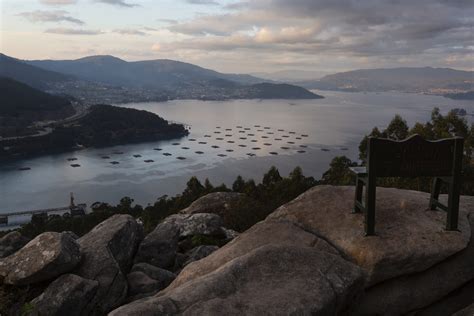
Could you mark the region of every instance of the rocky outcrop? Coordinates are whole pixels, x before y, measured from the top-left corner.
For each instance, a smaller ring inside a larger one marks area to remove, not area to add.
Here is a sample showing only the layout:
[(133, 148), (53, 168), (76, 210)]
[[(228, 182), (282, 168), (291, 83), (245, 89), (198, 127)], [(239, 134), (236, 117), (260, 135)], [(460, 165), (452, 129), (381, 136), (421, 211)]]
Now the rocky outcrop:
[(93, 299), (99, 284), (97, 281), (85, 279), (73, 274), (65, 274), (53, 281), (41, 295), (30, 302), (33, 307), (32, 315), (41, 315), (60, 316), (64, 315), (73, 316), (87, 315), (87, 309), (89, 302)]
[(269, 220), (257, 224), (226, 245), (205, 258), (187, 265), (170, 286), (154, 297), (136, 301), (114, 311), (111, 315), (151, 315), (157, 311), (170, 315), (182, 313), (214, 315), (225, 314), (242, 314), (246, 315), (291, 313), (300, 314), (330, 315), (345, 310), (356, 294), (362, 292), (363, 282), (363, 274), (359, 268), (341, 257), (338, 251), (325, 241), (289, 222)]
[(217, 214), (223, 217), (231, 208), (233, 203), (237, 202), (245, 195), (240, 193), (232, 192), (214, 192), (206, 195), (200, 198), (195, 201), (187, 208), (181, 211), (180, 213), (187, 214), (206, 213), (210, 213)]
[(188, 248), (192, 243), (192, 237), (196, 236), (199, 237), (206, 236), (218, 239), (227, 240), (229, 236), (228, 232), (223, 227), (222, 219), (216, 214), (199, 213), (190, 215), (186, 214), (178, 214), (172, 215), (167, 218), (161, 223), (149, 234), (145, 238), (141, 244), (135, 258), (136, 263), (144, 262), (162, 268), (176, 270), (180, 269), (180, 264), (176, 261), (181, 247)]
[(140, 242), (143, 238), (143, 227), (137, 223), (134, 218), (128, 215), (114, 215), (95, 227), (88, 233), (78, 240), (83, 254), (83, 259), (79, 267), (74, 273), (84, 278), (97, 281), (99, 285), (95, 295), (88, 305), (88, 309), (91, 314), (101, 315), (118, 306), (122, 303), (127, 294), (127, 281), (126, 276), (130, 269), (135, 253)]
[(18, 232), (17, 231), (13, 231), (0, 238), (0, 258), (3, 258), (8, 256), (14, 253), (18, 250), (20, 249), (29, 242), (29, 239), (23, 236)]
[[(310, 190), (291, 202), (279, 208), (264, 221), (257, 224), (205, 258), (187, 265), (171, 285), (154, 296), (133, 302), (113, 311), (110, 315), (199, 314), (300, 314), (401, 315), (410, 313), (414, 315), (455, 292), (470, 280), (474, 280), (474, 262), (472, 234), (473, 225), (474, 199), (462, 198), (458, 232), (445, 231), (445, 212), (427, 210), (429, 194), (419, 192), (377, 188), (377, 236), (363, 237), (363, 214), (351, 214), (354, 192), (354, 187), (341, 187), (319, 186)], [(338, 277), (330, 279), (329, 265)], [(450, 306), (466, 306), (457, 301)]]
[(288, 220), (327, 240), (364, 269), (368, 276), (369, 285), (398, 276), (423, 271), (437, 263), (466, 248), (471, 235), (471, 230), (466, 216), (459, 216), (459, 231), (445, 231), (446, 214), (442, 211), (428, 211), (429, 194), (414, 191), (410, 191), (387, 188), (377, 188), (376, 232), (377, 236), (365, 237), (363, 233), (364, 214), (351, 214), (353, 206), (354, 187), (317, 186), (273, 212), (268, 218)]
[(342, 311), (346, 305), (361, 288), (363, 283), (361, 269), (338, 256), (308, 247), (297, 247), (266, 245), (234, 259), (209, 274), (192, 280), (180, 286), (164, 291), (153, 297), (135, 301), (111, 312), (110, 315), (173, 315), (178, 314), (201, 315), (274, 315), (278, 314), (321, 315), (333, 315)]
[(46, 232), (38, 236), (12, 255), (6, 258), (0, 260), (0, 276), (3, 277), (3, 282), (7, 284), (24, 285), (49, 280), (72, 270), (81, 261), (81, 254), (78, 243), (69, 235), (60, 233), (50, 232)]
[[(427, 210), (429, 193), (377, 188), (376, 236), (364, 237), (363, 214), (351, 214), (354, 192), (354, 187), (317, 186), (278, 209), (265, 219), (239, 235), (224, 228), (220, 215), (206, 213), (178, 214), (168, 217), (143, 239), (143, 228), (129, 215), (116, 215), (103, 222), (79, 239), (70, 232), (42, 234), (13, 254), (0, 260), (0, 274), (4, 282), (19, 284), (39, 283), (24, 288), (35, 288), (35, 292), (22, 297), (17, 309), (25, 302), (31, 301), (27, 307), (35, 315), (102, 315), (112, 310), (111, 315), (226, 315), (294, 314), (299, 315), (451, 315), (464, 308), (462, 315), (472, 313), (474, 275), (474, 197), (462, 197), (459, 218), (459, 231), (445, 231), (445, 212)], [(13, 289), (19, 293), (22, 287), (4, 285), (3, 291)]]

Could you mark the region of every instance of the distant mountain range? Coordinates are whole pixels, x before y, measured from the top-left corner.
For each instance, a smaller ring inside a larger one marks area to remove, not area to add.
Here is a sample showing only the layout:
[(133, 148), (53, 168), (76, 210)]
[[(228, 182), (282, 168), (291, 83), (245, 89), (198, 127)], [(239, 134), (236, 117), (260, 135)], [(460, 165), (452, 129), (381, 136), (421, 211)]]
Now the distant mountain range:
[(75, 79), (69, 76), (40, 68), (24, 63), (17, 59), (1, 54), (0, 55), (0, 77), (10, 78), (36, 88), (41, 89), (47, 89), (50, 85)]
[(264, 82), (265, 80), (248, 75), (232, 74), (224, 74), (187, 63), (164, 59), (144, 61), (128, 62), (113, 56), (92, 56), (74, 60), (46, 60), (26, 61), (28, 64), (52, 71), (73, 76), (85, 80), (97, 82), (109, 85), (119, 86), (162, 89), (163, 90), (189, 86), (212, 82), (217, 79), (223, 79), (242, 84), (252, 84)]
[(436, 94), (443, 95), (447, 93), (467, 92), (474, 89), (474, 72), (457, 70), (446, 68), (438, 68), (425, 67), (421, 68), (403, 68), (381, 69), (366, 69), (343, 72), (325, 76), (318, 80), (302, 81), (295, 83), (309, 89), (348, 91), (360, 92), (361, 91), (373, 92), (394, 91)]
[(37, 88), (51, 93), (68, 95), (87, 103), (118, 103), (148, 101), (163, 101), (173, 99), (191, 99), (214, 100), (263, 98), (261, 99), (297, 99), (320, 98), (322, 97), (300, 87), (292, 85), (285, 85), (270, 83), (263, 79), (243, 74), (224, 74), (187, 63), (169, 60), (159, 60), (128, 62), (112, 56), (92, 56), (74, 60), (63, 60), (23, 61), (0, 54), (0, 76), (9, 77)]
[(251, 75), (268, 80), (288, 83), (309, 80), (315, 80), (319, 79), (324, 76), (330, 73), (326, 71), (320, 71), (298, 70), (280, 70), (282, 71), (268, 72), (261, 72), (251, 73)]

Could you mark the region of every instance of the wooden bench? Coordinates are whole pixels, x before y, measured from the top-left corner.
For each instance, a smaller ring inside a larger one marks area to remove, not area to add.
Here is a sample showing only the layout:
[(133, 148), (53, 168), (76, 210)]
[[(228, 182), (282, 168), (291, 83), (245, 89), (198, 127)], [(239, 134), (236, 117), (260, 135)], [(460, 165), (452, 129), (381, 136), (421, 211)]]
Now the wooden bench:
[[(367, 167), (354, 167), (350, 169), (357, 175), (356, 181), (355, 199), (353, 213), (365, 212), (365, 230), (366, 236), (375, 235), (376, 177), (434, 177), (429, 204), (429, 209), (434, 210), (438, 208), (447, 212), (446, 230), (457, 230), (461, 181), (461, 175), (464, 139), (460, 137), (431, 141), (424, 140), (421, 136), (416, 134), (402, 141), (396, 141), (388, 139), (370, 137), (368, 141), (367, 156)], [(442, 204), (438, 199), (442, 182), (448, 183), (448, 206)], [(362, 202), (364, 184), (366, 188), (365, 203)]]

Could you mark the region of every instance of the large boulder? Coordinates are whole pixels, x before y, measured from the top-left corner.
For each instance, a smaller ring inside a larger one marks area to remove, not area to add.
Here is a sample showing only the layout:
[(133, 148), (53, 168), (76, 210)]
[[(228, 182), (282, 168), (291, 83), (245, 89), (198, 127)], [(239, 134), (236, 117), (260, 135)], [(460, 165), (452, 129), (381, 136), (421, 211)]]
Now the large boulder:
[(174, 267), (179, 246), (179, 241), (186, 237), (199, 236), (203, 235), (226, 239), (229, 236), (223, 226), (222, 218), (215, 214), (199, 213), (190, 215), (186, 214), (177, 214), (169, 216), (161, 223), (149, 234), (145, 238), (141, 244), (135, 258), (136, 263), (144, 262), (161, 268), (170, 269)]
[[(194, 279), (170, 290), (166, 289), (152, 297), (138, 300), (112, 311), (109, 315), (176, 315), (180, 314), (199, 315), (276, 315), (280, 314), (319, 315), (333, 315), (343, 312), (347, 305), (361, 288), (363, 281), (361, 270), (353, 264), (336, 255), (305, 246), (265, 245), (246, 254), (235, 258), (211, 273)], [(197, 264), (206, 259), (193, 263)]]
[(136, 315), (177, 314), (184, 313), (210, 315), (231, 314), (287, 314), (292, 312), (296, 314), (329, 314), (344, 310), (355, 295), (360, 292), (363, 285), (363, 279), (361, 270), (341, 257), (336, 249), (323, 240), (287, 221), (268, 220), (255, 225), (232, 241), (203, 259), (193, 262), (186, 266), (173, 283), (154, 297), (133, 302), (112, 312), (112, 315)]
[(129, 215), (114, 215), (95, 227), (88, 233), (78, 240), (83, 254), (83, 259), (75, 274), (84, 278), (98, 281), (99, 285), (95, 295), (88, 305), (89, 313), (95, 315), (101, 315), (116, 307), (122, 303), (127, 294), (127, 281), (126, 276), (130, 269), (134, 255), (140, 242), (143, 238), (143, 227), (136, 222), (134, 218)]
[(135, 258), (135, 262), (138, 263), (144, 262), (161, 268), (169, 268), (175, 265), (176, 252), (178, 248), (179, 234), (179, 227), (173, 223), (167, 222), (160, 223), (150, 234), (148, 234), (140, 244)]
[[(134, 297), (133, 300), (138, 297), (143, 297), (152, 295), (158, 292), (163, 289), (171, 283), (176, 275), (170, 276), (172, 275), (164, 274), (164, 279), (156, 279), (152, 278), (143, 272), (139, 271), (128, 273), (127, 277), (128, 281), (129, 289), (128, 295)], [(173, 273), (163, 269), (165, 271), (171, 274)]]
[(267, 218), (288, 220), (323, 238), (340, 250), (348, 257), (364, 269), (368, 276), (368, 282), (373, 285), (384, 280), (407, 274), (423, 271), (466, 248), (471, 236), (471, 229), (469, 225), (466, 212), (461, 212), (459, 219), (459, 231), (445, 231), (446, 213), (443, 211), (432, 211), (428, 209), (429, 194), (420, 192), (394, 189), (390, 188), (377, 188), (376, 211), (376, 236), (364, 237), (364, 214), (353, 214), (354, 187), (317, 186), (309, 190), (290, 202), (282, 206)]
[(194, 262), (186, 266), (175, 281), (169, 287), (177, 287), (189, 281), (210, 273), (229, 262), (250, 252), (260, 247), (271, 245), (281, 245), (291, 247), (296, 247), (305, 246), (314, 248), (327, 253), (338, 255), (338, 251), (325, 241), (312, 234), (305, 231), (293, 224), (287, 221), (281, 221), (269, 220), (258, 223), (229, 243), (198, 262)]
[(156, 267), (146, 263), (139, 263), (132, 266), (131, 272), (142, 272), (149, 276), (151, 278), (155, 280), (157, 280), (163, 283), (163, 288), (167, 286), (176, 278), (175, 274), (167, 270)]
[(453, 316), (470, 316), (474, 315), (474, 301), (472, 304), (461, 310), (452, 315)]
[(202, 245), (189, 250), (186, 254), (186, 259), (183, 265), (184, 267), (192, 262), (199, 260), (206, 257), (218, 249), (219, 249), (219, 247), (212, 245)]
[(195, 201), (188, 207), (179, 212), (185, 214), (208, 213), (219, 214), (217, 215), (224, 216), (231, 208), (233, 203), (237, 203), (244, 195), (244, 194), (233, 192), (214, 192), (206, 195), (200, 198)]
[(3, 282), (7, 284), (24, 285), (49, 280), (74, 269), (81, 259), (81, 252), (78, 244), (70, 235), (61, 233), (51, 232), (46, 232), (36, 237), (15, 253), (6, 258), (0, 260), (0, 276), (4, 278)]
[(129, 288), (128, 295), (133, 297), (132, 301), (137, 297), (143, 297), (152, 295), (168, 286), (176, 277), (175, 274), (167, 270), (152, 266), (146, 263), (140, 263), (133, 266), (130, 273), (127, 276)]
[(33, 306), (33, 315), (44, 315), (59, 316), (63, 315), (74, 316), (87, 315), (87, 306), (89, 302), (94, 296), (98, 287), (98, 282), (96, 281), (85, 279), (73, 274), (65, 274), (53, 281), (40, 296), (31, 301), (31, 305)]
[(12, 254), (20, 249), (29, 242), (29, 239), (23, 236), (17, 231), (13, 231), (0, 238), (0, 258), (3, 258), (8, 256)]
[[(439, 301), (444, 297), (455, 291), (459, 292), (470, 279), (472, 284), (474, 282), (474, 234), (473, 234), (467, 248), (440, 262), (421, 272), (400, 276), (380, 283), (367, 289), (358, 306), (356, 313), (360, 315), (374, 315), (378, 314), (393, 315), (398, 315), (424, 308), (427, 312), (419, 312), (415, 315), (431, 315), (436, 314), (441, 315), (450, 313), (441, 313), (441, 310), (445, 310), (456, 309), (458, 304), (465, 304), (464, 301), (474, 301), (474, 287), (471, 285), (465, 294), (460, 293), (455, 297)], [(472, 229), (474, 230), (474, 216), (470, 216), (470, 221)], [(436, 304), (432, 307), (426, 308), (431, 304)]]

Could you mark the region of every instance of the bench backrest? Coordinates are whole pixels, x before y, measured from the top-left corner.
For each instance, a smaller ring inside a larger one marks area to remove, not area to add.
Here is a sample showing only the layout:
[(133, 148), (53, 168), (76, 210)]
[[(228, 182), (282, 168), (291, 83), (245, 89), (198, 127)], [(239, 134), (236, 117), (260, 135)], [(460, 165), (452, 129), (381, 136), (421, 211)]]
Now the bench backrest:
[(402, 141), (395, 141), (390, 139), (370, 137), (368, 141), (368, 150), (367, 165), (368, 173), (378, 177), (403, 177), (432, 176), (456, 176), (460, 171), (463, 153), (463, 138), (459, 137), (434, 141), (428, 141), (416, 134)]

